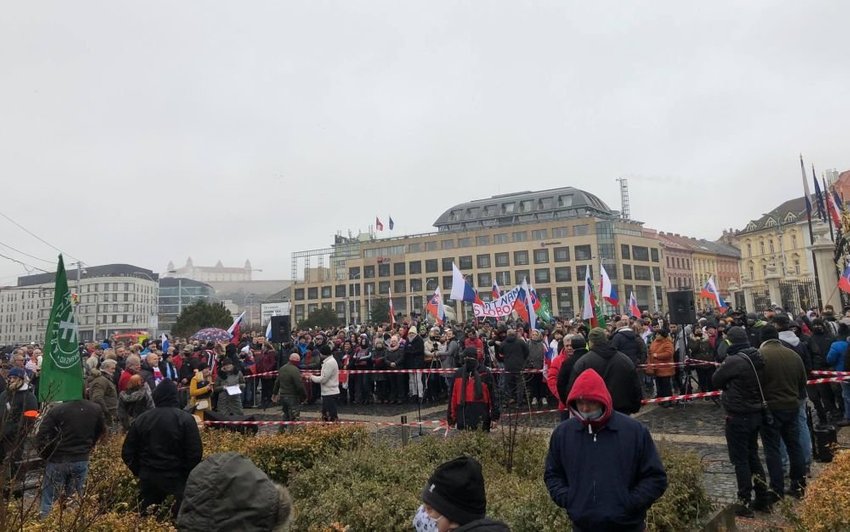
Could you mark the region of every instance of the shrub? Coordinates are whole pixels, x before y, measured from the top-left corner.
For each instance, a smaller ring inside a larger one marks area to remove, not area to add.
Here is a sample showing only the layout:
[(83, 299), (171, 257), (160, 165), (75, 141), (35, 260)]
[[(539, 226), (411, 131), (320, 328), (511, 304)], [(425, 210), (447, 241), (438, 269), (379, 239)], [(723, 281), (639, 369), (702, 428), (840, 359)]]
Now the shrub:
[(823, 532), (843, 531), (850, 530), (850, 480), (850, 451), (845, 450), (836, 453), (832, 462), (807, 488), (805, 497), (799, 507), (798, 516), (803, 529), (808, 531)]
[(658, 449), (668, 477), (668, 487), (665, 493), (650, 509), (647, 516), (648, 529), (652, 531), (665, 532), (673, 532), (690, 529), (693, 525), (706, 517), (713, 509), (713, 505), (707, 495), (703, 486), (703, 478), (704, 468), (698, 455), (694, 453), (678, 451), (671, 447), (662, 445)]

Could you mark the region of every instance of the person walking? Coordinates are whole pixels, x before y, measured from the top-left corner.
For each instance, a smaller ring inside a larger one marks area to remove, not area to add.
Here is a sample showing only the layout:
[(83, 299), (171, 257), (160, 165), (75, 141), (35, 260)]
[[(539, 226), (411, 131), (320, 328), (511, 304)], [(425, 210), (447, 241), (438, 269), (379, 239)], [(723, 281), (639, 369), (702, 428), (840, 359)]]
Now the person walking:
[(306, 390), (302, 378), (301, 373), (298, 367), (300, 363), (300, 356), (296, 353), (289, 354), (288, 363), (281, 367), (278, 372), (278, 376), (273, 387), (273, 392), (272, 399), (275, 404), (280, 401), (284, 421), (298, 421), (300, 417), (300, 405), (306, 398)]
[(566, 402), (573, 417), (557, 426), (551, 437), (545, 464), (544, 480), (552, 500), (567, 512), (574, 531), (611, 530), (626, 532), (642, 532), (646, 527), (646, 513), (653, 503), (661, 497), (667, 488), (667, 476), (650, 434), (642, 423), (614, 410), (612, 398), (604, 381), (594, 369), (588, 369), (579, 375), (571, 389)]
[[(96, 444), (106, 432), (105, 412), (101, 406), (90, 400), (81, 399), (58, 404), (48, 409), (41, 422), (36, 438), (36, 446), (40, 455), (45, 461), (45, 465), (41, 496), (40, 517), (45, 518), (49, 513), (57, 496), (64, 492), (65, 498), (75, 494), (81, 496), (88, 472), (90, 454)], [(106, 380), (102, 375), (98, 378)]]
[(310, 378), (312, 382), (320, 384), (321, 389), (322, 407), (321, 405), (322, 419), (325, 421), (338, 421), (337, 402), (340, 394), (339, 389), (339, 366), (335, 357), (330, 352), (322, 355), (321, 371), (320, 375), (311, 375)]
[(175, 504), (171, 509), (172, 516), (176, 517), (183, 495), (189, 473), (201, 460), (203, 450), (197, 423), (192, 415), (178, 407), (177, 389), (173, 381), (163, 380), (152, 393), (155, 407), (139, 416), (131, 425), (122, 447), (122, 459), (130, 470), (139, 480), (139, 503), (141, 515), (146, 515), (148, 506), (161, 503), (170, 495), (175, 498)]

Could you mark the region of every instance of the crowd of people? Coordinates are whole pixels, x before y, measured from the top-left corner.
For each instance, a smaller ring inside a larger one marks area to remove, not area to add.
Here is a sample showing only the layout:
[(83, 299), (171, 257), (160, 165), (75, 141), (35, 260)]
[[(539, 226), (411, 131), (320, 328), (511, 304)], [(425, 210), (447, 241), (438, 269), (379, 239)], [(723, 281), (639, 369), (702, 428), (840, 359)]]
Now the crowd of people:
[[(760, 315), (737, 311), (704, 315), (690, 325), (673, 324), (657, 313), (638, 317), (610, 316), (605, 327), (592, 327), (580, 320), (556, 320), (534, 329), (517, 319), (434, 326), (415, 318), (394, 323), (293, 331), (290, 341), (275, 345), (252, 333), (228, 343), (172, 338), (165, 347), (157, 340), (128, 344), (116, 342), (81, 344), (81, 364), (85, 377), (85, 399), (61, 404), (44, 412), (36, 440), (46, 463), (41, 513), (47, 515), (59, 491), (81, 491), (90, 450), (104, 434), (126, 432), (123, 460), (139, 479), (141, 509), (175, 495), (174, 517), (201, 459), (199, 429), (205, 420), (244, 419), (245, 407), (280, 405), (283, 420), (298, 421), (302, 406), (320, 401), (323, 420), (337, 421), (339, 404), (446, 404), (446, 423), (461, 430), (489, 430), (505, 410), (557, 408), (564, 423), (553, 434), (545, 480), (555, 502), (564, 507), (581, 530), (599, 524), (598, 510), (582, 509), (570, 494), (570, 475), (599, 477), (565, 447), (599, 454), (593, 463), (612, 463), (609, 446), (588, 446), (567, 429), (572, 423), (594, 441), (609, 441), (605, 427), (643, 442), (632, 461), (641, 464), (645, 489), (630, 515), (617, 518), (637, 525), (667, 484), (648, 435), (629, 423), (644, 399), (720, 390), (729, 456), (736, 473), (740, 516), (768, 510), (784, 495), (802, 496), (813, 454), (806, 405), (813, 405), (817, 424), (850, 425), (850, 382), (806, 385), (810, 371), (845, 371), (850, 329), (850, 310), (840, 317), (830, 308), (791, 315), (774, 304)], [(12, 349), (0, 383), (1, 454), (20, 462), (20, 438), (35, 422), (42, 350), (35, 344)], [(251, 476), (235, 457), (221, 458)], [(56, 436), (64, 431), (78, 435), (71, 443)], [(767, 475), (758, 455), (759, 438), (763, 446)], [(661, 407), (673, 407), (677, 401), (664, 400)], [(786, 490), (784, 478), (786, 463), (790, 481)]]

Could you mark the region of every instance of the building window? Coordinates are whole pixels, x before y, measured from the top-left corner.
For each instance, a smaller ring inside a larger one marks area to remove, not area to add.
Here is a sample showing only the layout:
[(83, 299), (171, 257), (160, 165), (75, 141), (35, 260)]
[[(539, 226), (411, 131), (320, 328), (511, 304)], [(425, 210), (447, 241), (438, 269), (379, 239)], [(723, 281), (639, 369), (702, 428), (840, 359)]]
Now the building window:
[(451, 289), (453, 282), (453, 276), (443, 276), (442, 281), (444, 291), (448, 294)]
[(476, 246), (483, 246), (490, 245), (490, 239), (489, 235), (481, 235), (476, 237)]
[(487, 269), (491, 267), (491, 262), (489, 254), (482, 254), (476, 256), (476, 264), (479, 269)]
[(390, 289), (390, 281), (380, 281), (378, 284), (378, 293), (381, 294), (388, 294)]
[(459, 238), (457, 244), (459, 248), (470, 247), (471, 245), (471, 238), (467, 237), (463, 238)]
[(378, 264), (378, 276), (381, 277), (389, 277), (390, 275), (390, 264), (388, 263), (382, 263)]
[(427, 259), (425, 262), (426, 273), (434, 273), (438, 271), (438, 263), (437, 259)]
[(408, 252), (411, 253), (417, 253), (421, 252), (421, 243), (417, 242), (418, 243), (412, 243), (408, 245)]
[(536, 230), (532, 230), (532, 240), (544, 240), (548, 238), (548, 233), (547, 229), (540, 229)]
[(547, 268), (539, 268), (534, 270), (534, 281), (536, 284), (549, 283), (550, 281), (550, 270)]
[(631, 280), (632, 278), (632, 269), (631, 265), (623, 264), (623, 275), (624, 279)]
[(573, 304), (573, 290), (569, 287), (561, 287), (556, 290), (558, 301), (558, 312), (561, 317), (567, 318), (572, 316), (574, 311)]
[(490, 273), (479, 273), (477, 276), (477, 286), (483, 289), (492, 287), (492, 277)]
[(797, 249), (797, 243), (796, 234), (794, 234), (792, 233), (791, 235), (792, 249)]
[(588, 234), (589, 234), (589, 225), (587, 224), (582, 224), (574, 226), (574, 236), (584, 236)]
[(582, 245), (580, 246), (575, 246), (574, 255), (575, 253), (576, 260), (591, 260), (592, 256), (591, 247), (590, 245)]
[(764, 241), (762, 240), (759, 241), (760, 249), (760, 254), (763, 255), (765, 254), (765, 250)]
[(530, 200), (523, 200), (519, 202), (519, 212), (524, 213), (531, 212), (533, 208), (533, 202)]
[(503, 287), (509, 286), (511, 284), (510, 271), (502, 271), (500, 272), (496, 272), (496, 283)]
[(515, 210), (515, 203), (511, 202), (512, 203), (503, 203), (501, 206), (501, 210), (502, 214), (512, 214)]
[(632, 246), (632, 253), (634, 260), (639, 261), (649, 261), (649, 250), (647, 247), (637, 246)]
[(421, 274), (422, 272), (422, 266), (421, 261), (412, 261), (408, 263), (408, 266), (410, 274)]
[(493, 235), (494, 243), (495, 244), (504, 244), (508, 243), (508, 237), (507, 233), (499, 233)]
[(453, 266), (453, 258), (449, 257), (450, 258), (443, 258), (441, 262), (442, 262), (442, 271), (446, 272), (447, 271), (453, 271), (452, 264)]
[(402, 293), (406, 292), (406, 281), (402, 279), (398, 280), (395, 280), (393, 284), (393, 292), (396, 293)]
[(442, 240), (441, 243), (441, 249), (446, 250), (453, 249), (455, 246), (455, 241), (452, 239), (448, 239), (446, 240)]
[(555, 247), (554, 250), (554, 262), (570, 262), (570, 247)]
[(517, 285), (521, 284), (523, 280), (530, 280), (530, 270), (515, 270), (515, 284)]
[(650, 268), (647, 266), (637, 266), (637, 265), (633, 267), (634, 273), (634, 280), (643, 280), (647, 281), (651, 280), (650, 273)]
[(565, 238), (569, 236), (569, 227), (556, 227), (552, 229), (552, 238)]
[(354, 296), (360, 296), (361, 294), (361, 286), (360, 284), (352, 283), (353, 284), (349, 284), (348, 293), (349, 295)]
[(375, 266), (373, 265), (366, 265), (368, 266), (364, 266), (364, 278), (368, 279), (370, 278), (374, 278), (375, 276)]
[(659, 253), (657, 248), (652, 248), (650, 249), (651, 261), (654, 262), (659, 262)]
[(410, 282), (410, 291), (413, 292), (418, 292), (422, 291), (422, 280), (417, 278), (418, 279), (411, 279)]
[(505, 253), (495, 253), (495, 263), (496, 267), (506, 267), (510, 266), (509, 255), (506, 251)]
[(571, 267), (555, 267), (555, 282), (569, 282), (572, 280), (571, 275)]
[(427, 241), (425, 247), (426, 247), (426, 251), (436, 251), (438, 248), (438, 242), (436, 241)]
[(305, 296), (305, 290), (302, 288), (296, 288), (294, 292), (294, 298), (297, 302), (298, 301), (304, 300)]
[(616, 264), (611, 263), (604, 264), (606, 272), (608, 275), (609, 279), (614, 280), (618, 280), (618, 273)]
[(311, 287), (307, 289), (307, 296), (308, 300), (313, 300), (318, 299), (318, 288), (316, 287)]
[(361, 272), (360, 267), (351, 267), (350, 269), (349, 267), (348, 279), (359, 279), (361, 274)]
[(405, 275), (406, 271), (406, 263), (402, 262), (397, 262), (393, 264), (393, 275), (399, 276), (404, 275)]
[(527, 235), (528, 237), (527, 231), (519, 231), (517, 232), (513, 232), (512, 236), (513, 242), (522, 242), (527, 241)]
[(621, 244), (621, 259), (626, 260), (630, 260), (630, 247), (626, 244)]
[(549, 264), (549, 250), (544, 248), (542, 249), (538, 249), (534, 250), (534, 264)]
[(653, 267), (652, 270), (653, 279), (656, 280), (661, 280), (661, 272), (659, 267)]
[(335, 297), (338, 298), (342, 298), (346, 297), (346, 285), (342, 284), (343, 285), (336, 285), (335, 288)]
[(514, 251), (514, 266), (526, 265), (530, 264), (529, 263), (529, 256), (528, 251), (523, 250), (519, 251)]
[(459, 266), (460, 270), (468, 270), (473, 268), (472, 256), (462, 256), (458, 258)]

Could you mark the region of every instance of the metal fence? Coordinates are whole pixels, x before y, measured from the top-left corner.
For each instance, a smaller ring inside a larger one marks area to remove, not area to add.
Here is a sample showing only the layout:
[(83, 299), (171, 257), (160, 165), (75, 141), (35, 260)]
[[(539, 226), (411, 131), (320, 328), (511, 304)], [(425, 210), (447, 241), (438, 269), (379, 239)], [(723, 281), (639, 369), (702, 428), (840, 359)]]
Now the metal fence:
[(781, 298), (781, 303), (784, 309), (789, 311), (798, 312), (802, 310), (806, 310), (818, 304), (814, 279), (810, 277), (802, 277), (796, 280), (786, 280), (779, 283)]
[(760, 285), (752, 287), (752, 296), (755, 309), (746, 309), (751, 312), (760, 312), (768, 308), (769, 308), (771, 302), (767, 285)]

